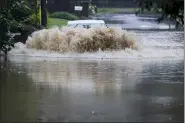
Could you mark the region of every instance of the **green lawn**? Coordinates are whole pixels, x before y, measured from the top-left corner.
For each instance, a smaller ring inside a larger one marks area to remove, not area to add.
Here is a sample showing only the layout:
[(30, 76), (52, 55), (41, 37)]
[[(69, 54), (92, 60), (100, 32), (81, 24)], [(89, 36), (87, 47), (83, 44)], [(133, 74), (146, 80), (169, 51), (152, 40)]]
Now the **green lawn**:
[(121, 13), (119, 12), (126, 13), (135, 13), (137, 8), (98, 8), (98, 12), (96, 13), (100, 14), (113, 13)]
[[(121, 13), (130, 14), (128, 13), (134, 14), (140, 9), (138, 8), (98, 8), (98, 10), (97, 14), (108, 14), (106, 13), (112, 14), (117, 13)], [(149, 11), (148, 12), (145, 8), (144, 11), (143, 15), (144, 14), (150, 14), (157, 13), (153, 11), (155, 10)]]
[(53, 26), (59, 26), (59, 27), (63, 26), (67, 24), (68, 20), (55, 18), (49, 18), (48, 21), (47, 28), (51, 28)]
[(112, 13), (116, 13), (120, 12), (121, 9), (119, 8), (98, 8), (97, 11), (98, 9), (97, 13), (99, 14)]

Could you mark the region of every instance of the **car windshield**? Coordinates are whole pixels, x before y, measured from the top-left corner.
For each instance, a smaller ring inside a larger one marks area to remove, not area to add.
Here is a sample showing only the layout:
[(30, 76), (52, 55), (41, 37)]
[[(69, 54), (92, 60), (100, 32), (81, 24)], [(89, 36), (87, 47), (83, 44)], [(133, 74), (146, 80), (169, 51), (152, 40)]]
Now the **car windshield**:
[(67, 25), (68, 27), (79, 28), (94, 28), (101, 27), (105, 27), (105, 24), (101, 23), (94, 23), (96, 24), (88, 23), (83, 23), (85, 24), (81, 23), (83, 24), (71, 24)]

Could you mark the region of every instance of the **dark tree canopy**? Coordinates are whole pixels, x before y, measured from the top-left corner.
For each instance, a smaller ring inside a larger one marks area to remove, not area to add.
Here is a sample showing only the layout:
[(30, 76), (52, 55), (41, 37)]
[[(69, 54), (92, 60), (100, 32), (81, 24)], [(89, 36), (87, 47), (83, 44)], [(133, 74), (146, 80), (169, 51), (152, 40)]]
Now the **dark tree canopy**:
[(162, 14), (160, 18), (158, 20), (159, 22), (165, 19), (166, 18), (167, 18), (176, 22), (176, 26), (179, 26), (180, 25), (184, 27), (184, 0), (136, 0), (136, 1), (141, 9), (140, 13), (141, 11), (142, 13), (144, 9), (147, 9), (149, 11), (154, 11), (158, 12)]
[[(35, 5), (29, 5), (31, 4), (27, 1), (29, 0), (7, 0), (3, 3), (5, 4), (0, 8), (0, 51), (2, 51), (6, 53), (10, 50), (13, 45), (13, 41), (9, 39), (11, 39), (9, 35), (10, 32), (17, 33), (17, 32), (21, 33), (21, 36), (25, 36), (24, 39), (27, 38), (26, 36), (36, 29), (33, 26), (38, 24), (38, 18), (36, 14), (37, 12), (37, 6)], [(36, 2), (35, 0), (31, 2), (35, 4)]]

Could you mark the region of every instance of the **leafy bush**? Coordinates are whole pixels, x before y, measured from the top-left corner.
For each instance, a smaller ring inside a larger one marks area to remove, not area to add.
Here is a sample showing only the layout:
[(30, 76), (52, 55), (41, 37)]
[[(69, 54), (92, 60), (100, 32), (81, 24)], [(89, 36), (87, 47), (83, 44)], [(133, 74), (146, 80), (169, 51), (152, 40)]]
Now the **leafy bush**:
[(35, 15), (33, 14), (37, 12), (37, 6), (35, 9), (31, 9), (29, 6), (27, 1), (25, 0), (6, 0), (5, 2), (5, 6), (2, 8), (0, 8), (0, 47), (0, 51), (4, 52), (5, 54), (9, 51), (10, 51), (14, 44), (14, 42), (9, 34), (12, 32), (14, 33), (16, 32), (21, 33), (21, 36), (19, 37), (24, 37), (23, 40), (24, 40), (24, 42), (28, 35), (39, 28), (44, 28), (42, 27), (37, 27), (38, 23), (37, 18), (40, 16), (36, 14)]
[(159, 2), (160, 1), (156, 2), (158, 1), (140, 0), (142, 1), (137, 1), (140, 8), (141, 9), (137, 12), (139, 13), (143, 13), (145, 9), (146, 10), (151, 11), (155, 11), (159, 13), (161, 13), (161, 17), (157, 19), (159, 20), (156, 21), (160, 22), (166, 19), (166, 18), (176, 22), (176, 27), (179, 27), (181, 25), (183, 28), (184, 26), (184, 0), (163, 0)]
[(97, 13), (97, 6), (95, 5), (90, 4), (89, 7), (89, 14), (92, 15), (96, 13)]
[(55, 12), (51, 14), (50, 17), (53, 18), (57, 18), (69, 20), (78, 20), (79, 18), (80, 17), (76, 16), (73, 14), (66, 12)]
[(40, 9), (39, 7), (38, 12), (34, 12), (31, 16), (31, 19), (33, 23), (37, 23), (40, 24), (41, 22), (40, 23), (41, 17), (41, 7)]

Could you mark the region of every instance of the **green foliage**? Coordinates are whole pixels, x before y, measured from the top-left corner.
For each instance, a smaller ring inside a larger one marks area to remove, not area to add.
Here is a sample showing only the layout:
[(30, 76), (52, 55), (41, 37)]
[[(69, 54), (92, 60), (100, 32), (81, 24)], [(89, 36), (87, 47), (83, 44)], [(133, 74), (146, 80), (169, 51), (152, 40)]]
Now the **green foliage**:
[(39, 7), (35, 6), (32, 10), (28, 5), (28, 2), (25, 0), (7, 0), (5, 1), (5, 5), (4, 7), (0, 9), (0, 51), (2, 51), (6, 53), (10, 50), (14, 43), (10, 34), (10, 32), (16, 33), (18, 32), (24, 34), (25, 32), (26, 31), (28, 32), (33, 31), (36, 29), (30, 28), (29, 28), (26, 30), (25, 30), (27, 27), (27, 25), (37, 25), (38, 23), (38, 18), (37, 12), (38, 12), (37, 8)]
[(158, 20), (158, 22), (160, 22), (166, 18), (167, 18), (176, 22), (176, 27), (178, 27), (180, 25), (184, 27), (184, 0), (137, 0), (140, 8), (140, 10), (141, 14), (144, 10), (145, 9), (149, 11), (153, 10), (154, 11), (159, 12), (157, 13), (161, 13), (161, 17)]
[(56, 18), (70, 20), (78, 20), (79, 18), (79, 17), (67, 12), (55, 12), (51, 14), (50, 17), (52, 18)]
[(9, 10), (1, 10), (0, 19), (0, 29), (1, 27), (0, 32), (0, 51), (4, 51), (2, 52), (7, 53), (10, 49), (12, 45), (11, 40), (9, 39), (11, 39), (9, 35), (8, 35), (10, 27), (11, 22), (8, 20), (8, 19), (10, 15), (7, 13), (5, 13)]
[(35, 12), (31, 15), (31, 19), (32, 23), (35, 23), (40, 24), (41, 22), (40, 23), (41, 17), (41, 8), (38, 8), (40, 9), (36, 12)]
[(90, 4), (89, 7), (89, 14), (92, 15), (96, 13), (97, 13), (97, 6), (95, 5)]

